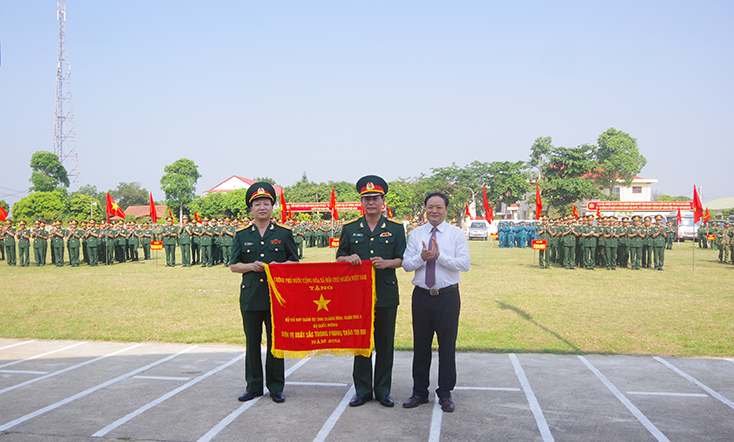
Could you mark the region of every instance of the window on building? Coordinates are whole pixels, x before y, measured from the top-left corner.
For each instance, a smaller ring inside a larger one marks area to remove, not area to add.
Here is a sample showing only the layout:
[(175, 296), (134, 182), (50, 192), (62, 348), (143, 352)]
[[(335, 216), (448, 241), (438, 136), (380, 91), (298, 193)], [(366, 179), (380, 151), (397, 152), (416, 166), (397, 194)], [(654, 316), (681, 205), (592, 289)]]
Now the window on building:
[(642, 192), (642, 187), (640, 186), (633, 186), (632, 189), (632, 193), (635, 194), (641, 194)]
[(615, 186), (614, 189), (614, 195), (620, 196), (621, 192), (621, 187), (617, 186)]

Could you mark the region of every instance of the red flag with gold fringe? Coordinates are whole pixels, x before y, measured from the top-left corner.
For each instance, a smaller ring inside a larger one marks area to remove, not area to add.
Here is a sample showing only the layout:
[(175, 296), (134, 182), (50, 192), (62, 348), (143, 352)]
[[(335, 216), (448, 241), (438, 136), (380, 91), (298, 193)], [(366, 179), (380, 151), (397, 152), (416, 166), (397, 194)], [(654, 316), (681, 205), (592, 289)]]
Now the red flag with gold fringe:
[(373, 348), (373, 315), (376, 298), (373, 268), (370, 261), (363, 261), (361, 265), (354, 265), (344, 262), (327, 263), (271, 264), (266, 266), (271, 302), (272, 328), (272, 354), (279, 358), (303, 358), (323, 354), (347, 356), (359, 355), (369, 357)]
[(108, 221), (111, 216), (117, 216), (124, 219), (125, 215), (120, 207), (112, 198), (108, 192), (106, 195), (106, 207), (108, 215)]

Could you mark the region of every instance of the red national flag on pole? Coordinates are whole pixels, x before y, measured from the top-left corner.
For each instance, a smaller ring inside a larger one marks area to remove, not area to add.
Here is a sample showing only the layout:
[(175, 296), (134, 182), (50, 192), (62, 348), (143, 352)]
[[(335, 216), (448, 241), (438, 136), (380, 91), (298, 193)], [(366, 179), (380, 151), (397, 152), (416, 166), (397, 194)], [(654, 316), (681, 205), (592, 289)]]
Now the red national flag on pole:
[(361, 204), (360, 207), (360, 215), (363, 216), (365, 215), (365, 211), (363, 206)]
[(201, 223), (202, 222), (201, 219), (196, 211), (194, 213), (194, 218), (197, 223)]
[[(332, 190), (329, 204), (329, 208), (333, 219), (338, 221), (339, 220), (338, 213), (336, 206), (336, 200), (334, 187), (332, 185)], [(362, 211), (363, 213), (363, 208)]]
[(694, 184), (694, 202), (693, 200), (694, 206), (694, 223), (699, 222), (704, 215), (704, 209), (701, 202), (699, 195)]
[(539, 188), (539, 184), (540, 183), (536, 182), (536, 220), (540, 219), (543, 206), (541, 197), (541, 193)]
[(388, 218), (391, 219), (393, 218), (393, 214), (391, 209), (388, 205), (387, 207), (387, 210)]
[(281, 207), (281, 223), (285, 224), (287, 220), (288, 209), (287, 208), (286, 201), (284, 195), (284, 191), (281, 191), (281, 199), (280, 203)]
[(169, 206), (169, 217), (173, 218), (173, 216), (171, 208)]
[(577, 208), (575, 204), (574, 203), (573, 210), (573, 215), (577, 220), (579, 217), (579, 216)]
[(601, 214), (599, 206), (597, 206), (596, 216), (597, 218), (601, 218)]
[(485, 219), (489, 222), (491, 223), (491, 218), (493, 218), (493, 214), (490, 213), (490, 209), (486, 193), (486, 186), (483, 185), (483, 206), (485, 213)]
[(373, 348), (373, 314), (376, 297), (373, 267), (369, 261), (363, 261), (361, 265), (353, 265), (343, 262), (328, 263), (274, 264), (266, 265), (272, 312), (272, 354), (279, 358), (304, 358), (321, 354), (348, 356), (360, 355), (369, 357)]
[(708, 223), (709, 222), (711, 217), (709, 211), (708, 207), (706, 207), (705, 212), (705, 214), (703, 219), (704, 223)]
[(682, 217), (680, 208), (679, 207), (677, 214), (677, 225), (680, 225), (682, 221)]
[(469, 210), (468, 203), (465, 203), (465, 214), (467, 219), (471, 220), (472, 218)]
[(494, 218), (493, 206), (491, 205), (490, 204), (489, 213), (489, 218), (486, 220), (490, 222), (490, 223), (493, 222)]
[(157, 213), (154, 201), (153, 202), (152, 192), (150, 192), (150, 197), (149, 210), (151, 219), (153, 224), (157, 223)]
[(111, 216), (117, 216), (124, 219), (125, 215), (117, 203), (116, 204), (108, 192), (106, 195), (106, 206), (108, 217), (108, 223)]
[(7, 214), (6, 210), (2, 207), (0, 205), (0, 221), (6, 221), (7, 215)]

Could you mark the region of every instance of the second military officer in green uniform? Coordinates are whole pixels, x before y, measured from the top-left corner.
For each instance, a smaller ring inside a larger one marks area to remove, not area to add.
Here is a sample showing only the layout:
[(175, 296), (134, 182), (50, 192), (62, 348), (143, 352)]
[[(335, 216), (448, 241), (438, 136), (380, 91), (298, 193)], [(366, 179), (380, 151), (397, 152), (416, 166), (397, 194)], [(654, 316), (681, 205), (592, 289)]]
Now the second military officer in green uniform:
[(406, 245), (405, 231), (402, 223), (388, 220), (382, 213), (388, 188), (387, 183), (379, 176), (370, 175), (360, 179), (356, 186), (365, 215), (343, 226), (336, 261), (348, 262), (354, 265), (364, 265), (362, 261), (369, 261), (375, 269), (375, 289), (377, 297), (374, 315), (374, 348), (376, 352), (373, 383), (372, 361), (370, 357), (358, 356), (354, 357), (353, 378), (356, 392), (349, 405), (353, 407), (360, 406), (375, 396), (383, 406), (392, 407), (394, 403), (390, 395), (393, 363), (395, 326), (399, 297), (398, 284), (395, 269), (400, 268)]
[(232, 272), (242, 274), (240, 293), (240, 305), (246, 342), (245, 364), (246, 392), (237, 399), (244, 402), (263, 395), (263, 372), (261, 358), (262, 325), (265, 324), (267, 337), (267, 350), (265, 368), (265, 384), (274, 402), (281, 403), (285, 401), (283, 393), (285, 379), (284, 360), (273, 356), (271, 351), (272, 343), (272, 325), (270, 309), (270, 296), (265, 268), (266, 264), (290, 262), (298, 262), (297, 249), (290, 229), (274, 223), (270, 221), (276, 196), (273, 186), (264, 182), (258, 182), (251, 185), (246, 192), (246, 202), (253, 214), (253, 224), (237, 229), (234, 239), (230, 267)]

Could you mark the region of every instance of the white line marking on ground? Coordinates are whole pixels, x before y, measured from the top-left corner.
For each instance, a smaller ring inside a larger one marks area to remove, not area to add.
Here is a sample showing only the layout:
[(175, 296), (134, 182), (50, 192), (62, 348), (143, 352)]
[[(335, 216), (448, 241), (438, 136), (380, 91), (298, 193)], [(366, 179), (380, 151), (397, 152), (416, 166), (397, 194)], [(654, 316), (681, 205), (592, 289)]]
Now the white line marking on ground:
[(11, 374), (32, 374), (43, 375), (48, 373), (49, 372), (33, 371), (13, 370), (0, 370), (0, 373)]
[(310, 386), (326, 386), (341, 387), (345, 387), (349, 384), (341, 383), (333, 383), (311, 382), (289, 382), (288, 385)]
[(465, 390), (488, 391), (497, 391), (518, 392), (522, 390), (518, 388), (509, 388), (489, 387), (455, 387), (454, 390)]
[(630, 395), (637, 395), (660, 396), (683, 397), (697, 397), (708, 398), (710, 395), (702, 394), (697, 394), (677, 393), (655, 392), (642, 392), (628, 391), (627, 394)]
[(617, 398), (658, 441), (664, 441), (669, 442), (669, 440), (642, 412), (629, 401), (614, 384), (610, 381), (583, 356), (579, 355), (580, 360), (592, 371)]
[(122, 375), (74, 395), (31, 413), (27, 414), (5, 424), (0, 426), (0, 431), (4, 431), (29, 420), (60, 407), (75, 400), (90, 394), (108, 386), (137, 374), (158, 365), (166, 362), (180, 355), (190, 351), (199, 346), (194, 346), (185, 349), (175, 354), (171, 355)]
[(659, 357), (655, 356), (653, 358), (692, 383), (705, 391), (715, 398), (731, 408), (734, 409), (734, 402), (733, 402), (717, 392), (710, 388), (691, 376), (682, 371), (663, 359)]
[(434, 406), (432, 412), (431, 424), (429, 436), (429, 442), (439, 442), (441, 430), (443, 411), (440, 406), (440, 402), (438, 396), (434, 394)]
[(325, 441), (334, 426), (347, 407), (352, 396), (356, 394), (355, 387), (352, 385), (342, 399), (338, 405), (323, 425), (316, 437), (314, 438), (314, 442), (321, 442)]
[(30, 341), (25, 341), (9, 345), (4, 347), (0, 347), (0, 350), (3, 350), (14, 347), (30, 343), (35, 342), (35, 340), (28, 340)]
[[(209, 442), (219, 433), (238, 417), (257, 402), (262, 397), (268, 394), (267, 389), (265, 389), (263, 396), (258, 397), (243, 404), (231, 413), (211, 429), (196, 442)], [(306, 358), (301, 360), (285, 372), (285, 376), (286, 378), (308, 361), (311, 358)]]
[(192, 378), (184, 377), (178, 377), (156, 376), (135, 376), (132, 378), (137, 379), (153, 380), (174, 381), (187, 381)]
[(66, 368), (58, 371), (47, 374), (38, 378), (35, 378), (13, 386), (0, 390), (0, 394), (4, 393), (23, 386), (39, 381), (58, 375), (62, 374), (75, 369), (104, 359), (127, 351), (143, 345), (139, 343), (111, 353), (110, 354), (95, 358)]
[(525, 373), (516, 355), (511, 353), (509, 356), (514, 368), (519, 381), (529, 403), (530, 408), (534, 416), (543, 441), (548, 442), (554, 441), (554, 439), (544, 416), (541, 408), (525, 374)]
[(52, 354), (59, 352), (81, 345), (86, 344), (86, 342), (80, 342), (69, 346), (58, 349), (45, 353), (28, 358), (11, 362), (0, 366), (2, 368), (13, 365), (23, 362), (40, 358)]
[(243, 357), (239, 353), (237, 356), (228, 362), (217, 367), (197, 377), (183, 385), (165, 394), (143, 406), (121, 418), (110, 424), (92, 435), (92, 437), (101, 437), (120, 426), (148, 410), (203, 380), (232, 365)]

